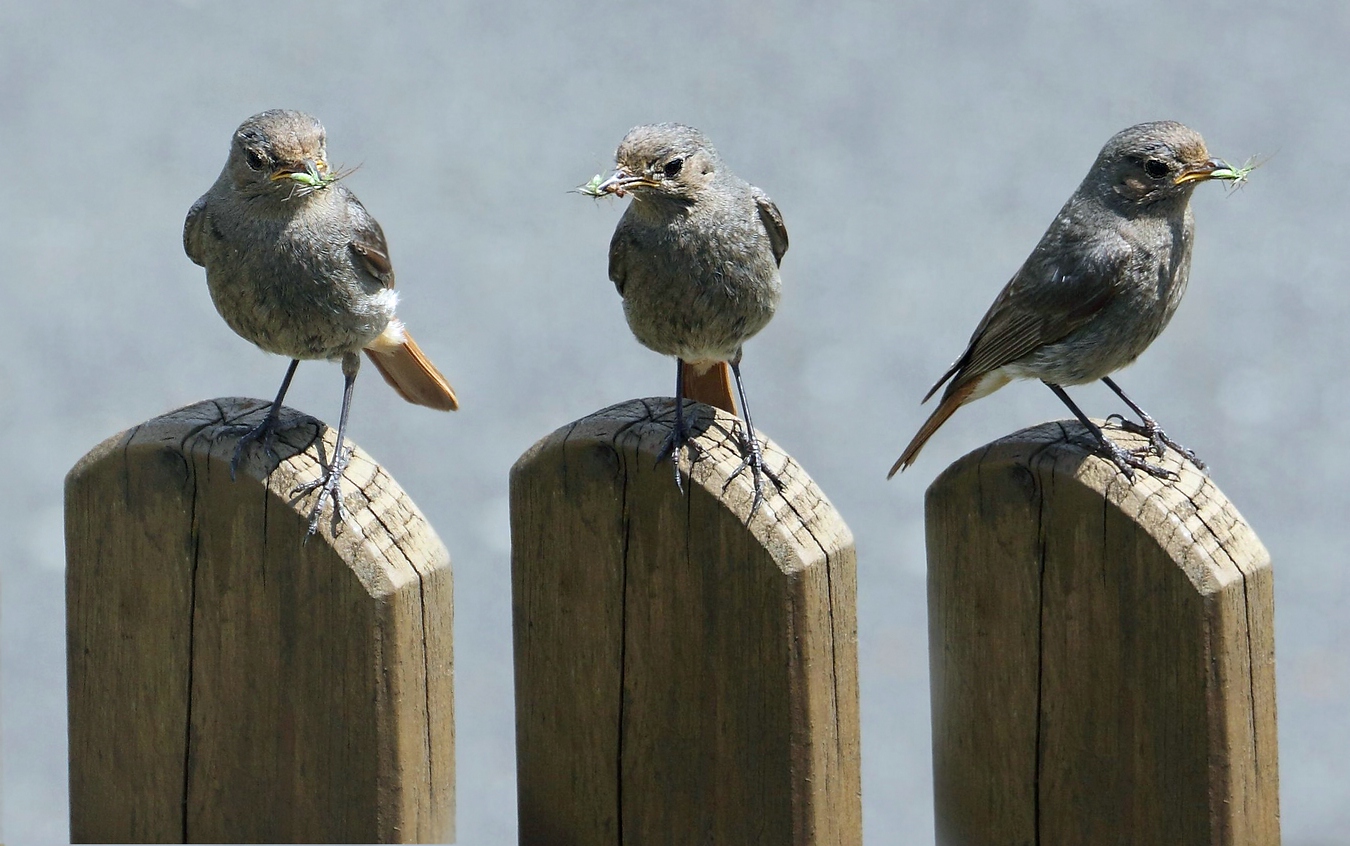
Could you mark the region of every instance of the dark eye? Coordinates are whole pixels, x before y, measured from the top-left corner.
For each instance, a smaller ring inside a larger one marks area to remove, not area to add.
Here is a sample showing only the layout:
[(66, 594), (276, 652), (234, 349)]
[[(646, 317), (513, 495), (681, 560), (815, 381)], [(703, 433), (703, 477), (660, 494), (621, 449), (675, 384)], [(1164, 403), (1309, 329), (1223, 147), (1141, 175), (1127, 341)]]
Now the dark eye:
[(245, 152), (246, 161), (249, 167), (254, 170), (262, 170), (266, 164), (266, 159), (261, 153), (254, 149), (246, 147)]
[(1166, 163), (1157, 159), (1149, 159), (1144, 162), (1144, 169), (1147, 175), (1152, 178), (1157, 179), (1163, 178), (1169, 174), (1170, 170)]
[(684, 162), (683, 157), (675, 157), (668, 161), (664, 166), (663, 171), (666, 177), (671, 178), (675, 177), (681, 172)]

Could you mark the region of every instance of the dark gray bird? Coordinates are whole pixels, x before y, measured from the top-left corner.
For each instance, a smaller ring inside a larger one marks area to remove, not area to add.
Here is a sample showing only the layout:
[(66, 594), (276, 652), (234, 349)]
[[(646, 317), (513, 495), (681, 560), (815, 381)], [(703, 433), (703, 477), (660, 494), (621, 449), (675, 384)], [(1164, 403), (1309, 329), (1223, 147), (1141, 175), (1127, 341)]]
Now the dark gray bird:
[[(684, 125), (667, 123), (634, 127), (622, 140), (616, 153), (616, 170), (611, 177), (590, 187), (589, 194), (633, 195), (610, 243), (609, 276), (620, 293), (629, 327), (642, 345), (678, 360), (674, 427), (661, 455), (672, 455), (677, 486), (680, 482), (679, 455), (689, 436), (683, 416), (683, 400), (689, 381), (729, 365), (735, 377), (745, 424), (740, 471), (749, 466), (754, 480), (753, 514), (763, 498), (762, 476), (766, 475), (760, 444), (751, 421), (740, 372), (743, 344), (768, 324), (778, 304), (781, 285), (778, 267), (789, 240), (778, 207), (761, 191), (730, 172), (704, 133)], [(733, 402), (711, 400), (734, 412)]]
[(940, 403), (891, 469), (888, 478), (913, 463), (923, 445), (960, 406), (991, 393), (1016, 378), (1040, 378), (1094, 435), (1099, 453), (1110, 460), (1131, 480), (1136, 467), (1161, 478), (1175, 475), (1145, 460), (1145, 454), (1116, 447), (1072, 402), (1062, 387), (1102, 380), (1141, 418), (1142, 426), (1122, 419), (1122, 428), (1147, 435), (1157, 456), (1169, 445), (1200, 465), (1193, 453), (1177, 444), (1108, 377), (1111, 373), (1133, 362), (1167, 325), (1183, 296), (1189, 273), (1194, 225), (1189, 203), (1194, 186), (1209, 179), (1241, 180), (1245, 174), (1210, 156), (1200, 135), (1180, 123), (1165, 121), (1140, 124), (1121, 131), (1107, 142), (1086, 176), (1019, 271), (1003, 289), (975, 331), (965, 351), (924, 397), (925, 402), (946, 382)]
[(226, 165), (212, 187), (191, 207), (184, 226), (184, 249), (191, 260), (206, 269), (207, 282), (216, 309), (234, 331), (261, 348), (293, 359), (265, 420), (241, 436), (230, 463), (233, 477), (245, 445), (257, 440), (271, 457), (283, 400), (300, 359), (341, 359), (345, 385), (337, 435), (338, 449), (319, 480), (296, 491), (321, 490), (308, 527), (313, 533), (328, 497), (333, 498), (336, 517), (344, 514), (339, 483), (351, 451), (342, 447), (354, 382), (364, 349), (384, 377), (405, 400), (440, 410), (456, 410), (458, 403), (449, 383), (422, 353), (395, 314), (396, 296), (388, 248), (380, 226), (328, 168), (324, 128), (314, 117), (296, 111), (269, 110), (248, 118), (234, 133)]

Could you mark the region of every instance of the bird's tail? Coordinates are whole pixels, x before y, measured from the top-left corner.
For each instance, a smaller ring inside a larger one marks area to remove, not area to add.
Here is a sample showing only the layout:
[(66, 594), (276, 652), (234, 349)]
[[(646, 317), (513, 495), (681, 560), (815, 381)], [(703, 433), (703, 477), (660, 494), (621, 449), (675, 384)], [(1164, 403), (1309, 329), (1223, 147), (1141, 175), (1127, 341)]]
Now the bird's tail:
[(424, 354), (400, 323), (395, 327), (393, 321), (389, 329), (364, 350), (385, 380), (408, 402), (444, 411), (453, 411), (459, 409), (456, 395), (446, 379)]
[(700, 363), (682, 362), (684, 398), (690, 399), (723, 409), (734, 415), (737, 413), (729, 365), (724, 361), (717, 361), (700, 372)]
[(983, 374), (962, 384), (959, 380), (951, 383), (938, 406), (921, 427), (889, 472), (887, 478), (891, 478), (898, 472), (912, 465), (920, 451), (927, 441), (961, 405), (986, 396), (1009, 382), (1010, 378), (1002, 369)]

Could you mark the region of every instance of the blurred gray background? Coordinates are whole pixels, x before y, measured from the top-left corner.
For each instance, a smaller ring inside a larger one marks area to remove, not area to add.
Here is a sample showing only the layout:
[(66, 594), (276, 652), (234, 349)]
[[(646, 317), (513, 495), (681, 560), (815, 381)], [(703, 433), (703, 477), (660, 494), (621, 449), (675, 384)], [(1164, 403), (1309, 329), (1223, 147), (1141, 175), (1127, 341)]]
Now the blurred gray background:
[[(67, 839), (62, 512), (62, 475), (100, 440), (162, 412), (212, 396), (272, 397), (287, 364), (235, 337), (213, 311), (201, 270), (184, 257), (179, 237), (185, 211), (218, 175), (236, 124), (264, 107), (302, 108), (326, 123), (332, 162), (361, 168), (347, 182), (384, 225), (398, 272), (403, 318), (458, 390), (465, 410), (449, 417), (403, 403), (369, 370), (358, 383), (350, 434), (396, 476), (440, 531), (455, 560), (460, 843), (511, 843), (515, 830), (507, 470), (522, 451), (551, 430), (618, 400), (671, 393), (674, 366), (632, 340), (606, 272), (607, 242), (625, 203), (566, 193), (610, 165), (613, 148), (632, 124), (673, 119), (705, 129), (733, 169), (777, 200), (792, 236), (779, 315), (746, 349), (744, 368), (758, 424), (807, 468), (849, 522), (858, 543), (865, 833), (872, 844), (932, 841), (922, 491), (951, 460), (1004, 433), (1067, 413), (1043, 386), (1017, 383), (955, 415), (909, 472), (887, 484), (884, 473), (928, 411), (917, 400), (957, 354), (993, 296), (1013, 273), (1112, 132), (1139, 121), (1171, 117), (1192, 125), (1229, 161), (1274, 154), (1241, 192), (1201, 186), (1191, 291), (1168, 331), (1119, 382), (1180, 440), (1199, 451), (1275, 559), (1283, 831), (1288, 846), (1343, 843), (1350, 826), (1350, 578), (1345, 567), (1350, 486), (1347, 158), (1350, 7), (1341, 1), (1276, 4), (1049, 2), (618, 3), (86, 2), (2, 0), (0, 10), (0, 246), (5, 261), (0, 328), (10, 348), (0, 376), (5, 482), (0, 488), (4, 841), (53, 844)], [(335, 421), (342, 387), (335, 364), (301, 366), (288, 404)], [(1121, 410), (1108, 391), (1094, 385), (1073, 394), (1094, 417)]]

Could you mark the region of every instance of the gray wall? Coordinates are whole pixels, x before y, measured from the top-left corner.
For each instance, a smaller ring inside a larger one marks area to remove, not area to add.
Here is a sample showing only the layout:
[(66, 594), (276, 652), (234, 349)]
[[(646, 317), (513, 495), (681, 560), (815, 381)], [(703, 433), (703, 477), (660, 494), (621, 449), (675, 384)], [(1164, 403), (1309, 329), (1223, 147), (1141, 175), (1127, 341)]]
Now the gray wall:
[[(97, 2), (4, 0), (0, 5), (0, 330), (9, 348), (0, 372), (2, 624), (4, 815), (7, 843), (61, 842), (67, 835), (61, 483), (64, 472), (99, 440), (156, 414), (212, 395), (272, 396), (286, 366), (233, 335), (213, 311), (202, 276), (179, 245), (183, 214), (221, 169), (231, 132), (246, 115), (276, 105), (312, 111), (328, 125), (332, 161), (362, 167), (347, 181), (384, 225), (396, 263), (406, 322), (459, 390), (465, 410), (449, 417), (400, 403), (372, 372), (359, 381), (350, 433), (391, 471), (437, 526), (456, 559), (460, 842), (508, 843), (514, 829), (506, 468), (550, 430), (617, 400), (671, 393), (674, 365), (633, 342), (606, 274), (606, 243), (624, 204), (565, 193), (607, 167), (618, 139), (634, 123), (676, 119), (705, 129), (733, 168), (778, 201), (792, 235), (781, 312), (747, 348), (744, 367), (758, 423), (809, 470), (849, 521), (859, 545), (865, 823), (870, 843), (921, 843), (932, 834), (921, 502), (925, 485), (954, 458), (1006, 432), (1066, 413), (1043, 386), (1018, 383), (956, 414), (909, 472), (887, 484), (884, 473), (928, 410), (917, 405), (1113, 132), (1138, 121), (1173, 117), (1195, 126), (1222, 157), (1274, 154), (1239, 193), (1202, 185), (1191, 291), (1169, 330), (1119, 382), (1212, 466), (1212, 475), (1260, 533), (1276, 560), (1284, 841), (1294, 846), (1342, 842), (1350, 824), (1350, 595), (1345, 524), (1350, 501), (1347, 178), (1350, 6), (1328, 1), (1273, 7), (1195, 2), (950, 4), (937, 2), (591, 3)], [(335, 421), (342, 377), (334, 364), (301, 367), (289, 404)], [(1121, 410), (1107, 390), (1092, 386), (1074, 392), (1089, 415)]]

